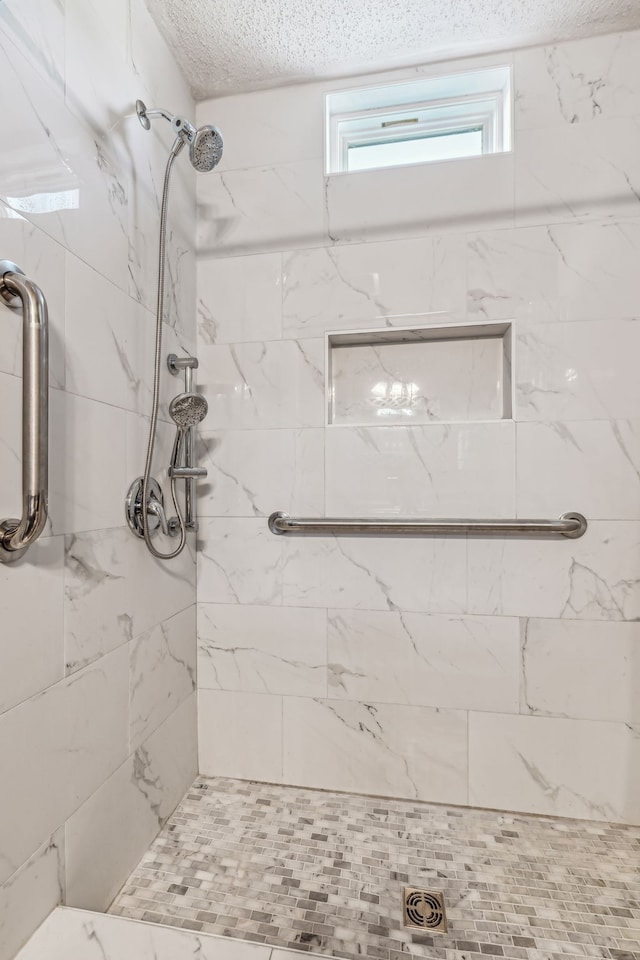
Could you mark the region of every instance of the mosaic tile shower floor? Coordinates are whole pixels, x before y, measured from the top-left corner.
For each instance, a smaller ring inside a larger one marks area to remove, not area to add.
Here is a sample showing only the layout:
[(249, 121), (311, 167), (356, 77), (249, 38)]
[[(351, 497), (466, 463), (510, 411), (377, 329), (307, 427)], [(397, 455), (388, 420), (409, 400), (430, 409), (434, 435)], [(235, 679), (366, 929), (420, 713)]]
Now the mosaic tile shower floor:
[[(344, 958), (369, 957), (379, 960), (405, 960), (408, 956), (463, 960), (499, 957), (544, 960), (583, 956), (621, 960), (640, 960), (640, 828), (451, 808), (408, 801), (391, 801), (221, 779), (199, 778), (133, 873), (109, 911), (113, 914), (318, 954)], [(401, 896), (403, 885), (444, 891), (449, 926), (446, 934), (424, 933), (403, 927)]]

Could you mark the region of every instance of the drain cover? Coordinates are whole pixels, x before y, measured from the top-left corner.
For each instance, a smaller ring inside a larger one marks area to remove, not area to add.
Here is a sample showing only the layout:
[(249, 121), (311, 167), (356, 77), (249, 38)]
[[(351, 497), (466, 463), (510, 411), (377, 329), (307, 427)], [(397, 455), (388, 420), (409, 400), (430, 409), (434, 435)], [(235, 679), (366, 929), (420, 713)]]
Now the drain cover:
[(404, 923), (406, 927), (428, 929), (434, 932), (446, 933), (447, 929), (446, 916), (443, 893), (438, 891), (417, 889), (405, 887), (403, 891)]

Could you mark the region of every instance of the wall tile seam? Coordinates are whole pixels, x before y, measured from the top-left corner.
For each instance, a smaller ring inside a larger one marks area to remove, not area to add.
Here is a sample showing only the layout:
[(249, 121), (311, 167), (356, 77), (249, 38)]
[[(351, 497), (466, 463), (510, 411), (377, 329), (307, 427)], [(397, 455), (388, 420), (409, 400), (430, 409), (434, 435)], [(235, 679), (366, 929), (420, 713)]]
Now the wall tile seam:
[[(98, 654), (91, 659), (83, 663), (74, 669), (69, 669), (68, 664), (64, 663), (65, 673), (63, 679), (75, 675), (81, 670), (100, 662), (108, 654), (120, 649), (125, 646), (131, 646), (140, 642), (145, 635), (168, 623), (172, 620), (196, 606), (195, 600), (175, 612), (160, 620), (154, 621), (152, 625), (142, 630), (137, 634), (131, 637), (126, 637), (117, 644), (108, 650)], [(42, 689), (42, 692), (60, 681), (56, 681), (48, 687)], [(66, 629), (63, 635), (63, 640), (66, 639)], [(66, 601), (63, 607), (66, 613)], [(0, 712), (0, 718), (4, 715)]]
[[(420, 703), (395, 700), (387, 700), (332, 696), (330, 690), (327, 697), (251, 689), (244, 689), (199, 685), (197, 691), (210, 694), (225, 694), (256, 697), (281, 700), (283, 705), (286, 701), (301, 700), (311, 703), (326, 703), (346, 706), (389, 707), (400, 707), (409, 711), (435, 713), (446, 715), (456, 715), (465, 714), (469, 718), (478, 715), (486, 715), (509, 718), (548, 719), (575, 724), (605, 724), (630, 729), (640, 729), (640, 721), (611, 718), (577, 716), (534, 708), (520, 708), (512, 710), (476, 707), (473, 708), (429, 703)], [(522, 675), (514, 676), (514, 685), (518, 685)]]
[[(287, 693), (277, 690), (265, 691), (250, 687), (212, 686), (206, 683), (202, 683), (197, 686), (199, 691), (214, 694), (226, 694), (277, 699), (283, 701), (300, 700), (335, 704), (374, 707), (399, 707), (416, 714), (422, 712), (446, 714), (488, 715), (509, 718), (524, 717), (532, 719), (549, 719), (584, 724), (609, 724), (630, 729), (640, 729), (640, 720), (626, 719), (618, 717), (590, 716), (569, 712), (561, 712), (534, 707), (518, 706), (511, 710), (489, 706), (483, 707), (476, 706), (472, 707), (441, 703), (373, 698), (356, 700), (353, 696), (337, 697), (329, 689), (326, 696)], [(514, 689), (519, 688), (522, 677), (518, 675), (513, 678)]]
[[(0, 712), (0, 726), (6, 717), (14, 710), (24, 706), (39, 699), (44, 695), (67, 682), (75, 682), (80, 679), (79, 674), (95, 668), (97, 664), (111, 655), (120, 651), (126, 645), (132, 641), (126, 640), (105, 652), (74, 670), (69, 672), (64, 672), (59, 678), (7, 708)], [(60, 637), (63, 654), (63, 670), (67, 671), (64, 654), (64, 643), (65, 635), (64, 630)], [(64, 615), (64, 596), (61, 592), (60, 601)]]
[(2, 891), (12, 886), (21, 873), (26, 869), (44, 853), (53, 847), (57, 850), (60, 856), (60, 864), (61, 868), (59, 872), (61, 887), (65, 887), (66, 883), (66, 876), (64, 854), (65, 839), (64, 834), (64, 823), (57, 827), (51, 833), (0, 885), (0, 896)]
[[(134, 747), (131, 740), (131, 717), (129, 716), (128, 730), (129, 752), (122, 765), (135, 756), (139, 751), (144, 749), (149, 739), (157, 735), (159, 730), (172, 719), (177, 712), (182, 709), (189, 700), (193, 697), (197, 698), (198, 690), (197, 680), (191, 691), (178, 703), (173, 708), (167, 716), (163, 718), (159, 724), (150, 732), (145, 733), (144, 739)], [(128, 701), (130, 712), (130, 698)], [(99, 786), (104, 786), (105, 781)], [(184, 789), (189, 789), (190, 785)]]
[[(87, 268), (96, 273), (102, 280), (107, 282), (143, 310), (150, 317), (155, 320), (155, 311), (143, 301), (132, 294), (129, 283), (129, 272), (127, 271), (124, 278), (123, 285), (116, 283), (111, 276), (103, 273), (92, 263), (82, 257), (53, 235), (47, 232), (35, 221), (31, 219), (26, 213), (17, 211), (0, 198), (0, 207), (9, 212), (7, 216), (2, 218), (22, 221), (23, 224), (27, 224), (30, 230), (34, 231), (48, 243), (53, 244), (65, 253), (65, 271), (66, 269), (66, 258), (71, 258), (81, 263)], [(195, 240), (178, 231), (180, 238), (187, 241), (195, 253)], [(135, 238), (135, 231), (133, 235), (126, 233), (130, 244)], [(67, 286), (65, 281), (65, 299), (67, 295)], [(33, 278), (37, 283), (37, 276)]]
[[(198, 266), (211, 262), (217, 263), (226, 260), (247, 259), (278, 254), (294, 256), (301, 253), (336, 249), (364, 247), (370, 248), (376, 245), (402, 244), (408, 242), (438, 241), (467, 238), (468, 243), (480, 237), (496, 234), (506, 234), (549, 227), (567, 226), (580, 227), (612, 227), (631, 224), (640, 225), (640, 215), (634, 206), (635, 213), (624, 216), (618, 211), (607, 217), (597, 217), (585, 215), (558, 217), (545, 216), (538, 222), (513, 223), (496, 225), (481, 229), (470, 230), (463, 227), (441, 233), (428, 231), (421, 234), (408, 231), (403, 235), (383, 238), (374, 236), (368, 240), (329, 240), (315, 244), (303, 244), (296, 246), (277, 245), (277, 240), (263, 246), (246, 244), (246, 248), (228, 248), (215, 253), (196, 251), (196, 262)], [(563, 324), (573, 321), (564, 319)], [(558, 255), (559, 263), (562, 258)]]
[[(129, 752), (122, 762), (103, 779), (89, 796), (84, 798), (51, 833), (49, 838), (32, 851), (4, 882), (0, 886), (0, 891), (12, 881), (38, 854), (42, 850), (52, 843), (56, 835), (61, 831), (65, 832), (64, 840), (66, 845), (66, 825), (84, 805), (90, 801), (99, 791), (129, 763), (151, 738), (155, 736), (162, 727), (172, 719), (174, 714), (183, 707), (190, 697), (196, 696), (197, 691), (194, 690), (172, 710), (170, 714), (150, 733), (139, 746)], [(170, 818), (171, 812), (164, 818), (163, 823)], [(62, 875), (65, 876), (63, 857), (62, 868)], [(62, 855), (65, 850), (60, 850)], [(180, 803), (178, 799), (176, 806)]]
[[(31, 221), (27, 221), (33, 229), (49, 241), (57, 244), (65, 252), (65, 280), (64, 284), (65, 300), (68, 296), (70, 287), (66, 274), (66, 258), (76, 261), (97, 275), (101, 282), (105, 282), (117, 291), (119, 295), (123, 295), (136, 307), (143, 311), (147, 318), (155, 322), (156, 318), (156, 313), (154, 308), (135, 296), (132, 292), (128, 283), (123, 286), (115, 282), (113, 278), (101, 272), (90, 262), (84, 259), (64, 245), (47, 234), (39, 227)], [(171, 324), (165, 319), (165, 326), (175, 330), (175, 324)], [(129, 274), (127, 270), (125, 281), (129, 279)], [(155, 284), (155, 275), (152, 280)], [(131, 243), (133, 238), (129, 237)]]
[[(190, 692), (158, 725), (153, 731), (149, 732), (138, 746), (131, 750), (119, 765), (96, 788), (65, 820), (53, 833), (65, 828), (65, 847), (66, 845), (66, 829), (69, 822), (85, 804), (89, 803), (112, 779), (119, 775), (122, 771), (136, 756), (139, 752), (145, 750), (148, 741), (157, 736), (160, 730), (173, 719), (175, 714), (185, 705), (191, 697), (197, 697), (197, 688)], [(163, 824), (173, 814), (172, 810), (163, 820)], [(182, 801), (178, 799), (176, 806)]]
[[(596, 114), (587, 120), (582, 119), (576, 124), (563, 120), (552, 123), (545, 123), (530, 125), (522, 125), (522, 116), (518, 106), (519, 93), (518, 68), (516, 63), (513, 78), (514, 98), (513, 145), (511, 149), (489, 156), (502, 156), (510, 153), (515, 160), (519, 155), (517, 143), (520, 135), (548, 131), (551, 135), (554, 131), (563, 130), (576, 126), (582, 128), (626, 121), (634, 122), (640, 113), (604, 114)], [(323, 180), (325, 184), (335, 178), (355, 175), (343, 172), (327, 173), (324, 167), (325, 158), (324, 153), (320, 153), (293, 160), (286, 160), (273, 163), (253, 163), (237, 165), (232, 167), (223, 166), (218, 175), (241, 173), (261, 173), (286, 168), (308, 166), (323, 163)], [(471, 165), (476, 158), (464, 158), (453, 161), (439, 161), (467, 164), (470, 172)], [(410, 166), (427, 166), (427, 164), (410, 164)], [(388, 166), (376, 169), (393, 170)], [(399, 178), (402, 174), (402, 167), (397, 172)], [(201, 102), (195, 108), (201, 107)]]

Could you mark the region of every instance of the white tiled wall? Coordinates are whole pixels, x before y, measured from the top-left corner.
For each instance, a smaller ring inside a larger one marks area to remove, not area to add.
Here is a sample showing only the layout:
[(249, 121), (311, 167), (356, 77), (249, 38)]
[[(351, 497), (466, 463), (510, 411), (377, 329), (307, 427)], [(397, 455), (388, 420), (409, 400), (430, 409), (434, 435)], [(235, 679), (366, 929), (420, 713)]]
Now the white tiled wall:
[[(223, 165), (199, 184), (199, 374), (212, 408), (203, 439), (210, 481), (202, 490), (199, 570), (200, 764), (205, 773), (537, 812), (640, 822), (640, 671), (640, 377), (640, 33), (631, 33), (523, 51), (497, 59), (514, 65), (515, 152), (499, 156), (323, 179), (323, 93), (339, 83), (305, 85), (202, 103), (198, 119), (222, 126), (227, 147)], [(514, 322), (514, 417), (504, 422), (376, 427), (325, 426), (325, 332), (482, 320)], [(277, 538), (268, 532), (266, 518), (275, 509), (306, 516), (557, 516), (570, 509), (585, 512), (591, 525), (583, 540)]]
[[(129, 482), (141, 473), (151, 392), (159, 190), (171, 136), (169, 128), (143, 132), (132, 110), (137, 96), (189, 115), (194, 109), (186, 85), (140, 0), (5, 0), (0, 5), (0, 73), (4, 132), (0, 148), (0, 257), (17, 262), (45, 291), (51, 315), (50, 520), (44, 536), (15, 567), (0, 565), (0, 809), (0, 959), (9, 958), (56, 903), (105, 908), (196, 773), (194, 552), (167, 566), (154, 561), (124, 525), (124, 498)], [(0, 518), (16, 516), (20, 501), (21, 313), (0, 305)], [(172, 295), (166, 348), (192, 351), (195, 337), (194, 252), (195, 195), (193, 177), (186, 160), (176, 171), (171, 222)], [(171, 425), (160, 423), (160, 453), (173, 441)]]

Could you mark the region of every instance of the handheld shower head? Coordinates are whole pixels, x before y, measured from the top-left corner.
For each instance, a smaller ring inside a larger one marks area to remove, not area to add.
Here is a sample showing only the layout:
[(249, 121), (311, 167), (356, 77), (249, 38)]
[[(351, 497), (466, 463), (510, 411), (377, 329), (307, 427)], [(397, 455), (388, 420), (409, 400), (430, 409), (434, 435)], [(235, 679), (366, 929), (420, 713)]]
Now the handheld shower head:
[(219, 130), (214, 125), (206, 125), (196, 130), (194, 135), (190, 142), (190, 149), (189, 154), (192, 165), (198, 172), (210, 172), (219, 162), (223, 153), (223, 139)]
[(208, 405), (206, 400), (203, 396), (193, 393), (182, 393), (173, 398), (169, 406), (169, 413), (179, 430), (184, 430), (201, 422), (207, 414), (208, 410)]
[(143, 101), (136, 100), (136, 113), (141, 124), (145, 130), (149, 130), (151, 126), (151, 118), (162, 117), (170, 123), (175, 133), (190, 145), (189, 155), (191, 164), (197, 172), (210, 172), (220, 161), (223, 151), (223, 139), (219, 130), (210, 124), (197, 129), (186, 119), (174, 116), (164, 109), (148, 110)]

